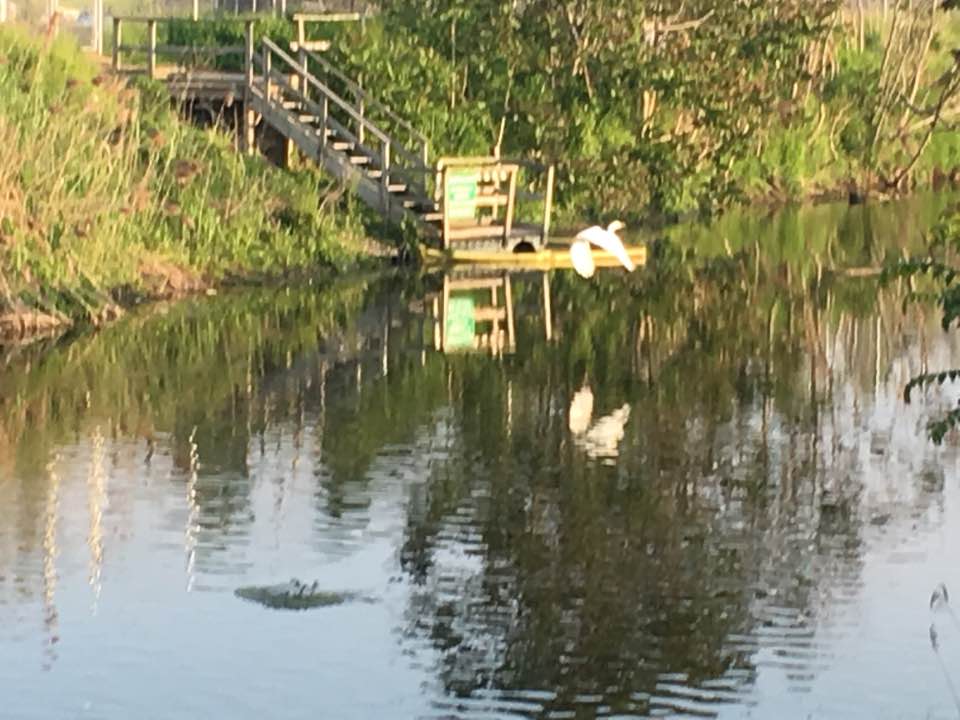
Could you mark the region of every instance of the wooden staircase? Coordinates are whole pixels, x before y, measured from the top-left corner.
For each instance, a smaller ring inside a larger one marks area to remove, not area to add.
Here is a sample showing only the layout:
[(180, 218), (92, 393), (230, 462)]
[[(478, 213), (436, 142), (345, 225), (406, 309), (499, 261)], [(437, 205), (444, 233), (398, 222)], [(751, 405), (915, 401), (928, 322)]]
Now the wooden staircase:
[[(283, 137), (286, 158), (297, 152), (322, 167), (326, 172), (346, 183), (358, 198), (390, 221), (412, 223), (418, 232), (445, 250), (462, 248), (492, 250), (540, 249), (549, 237), (554, 168), (527, 161), (506, 162), (497, 157), (431, 159), (429, 143), (423, 133), (320, 55), (329, 43), (306, 41), (304, 24), (312, 16), (294, 15), (298, 38), (287, 50), (266, 37), (254, 44), (255, 19), (246, 20), (244, 46), (179, 46), (158, 42), (158, 29), (167, 19), (154, 17), (115, 17), (112, 54), (114, 72), (140, 73), (165, 81), (176, 102), (228, 107), (243, 96), (242, 144), (247, 153), (255, 153), (258, 124), (267, 126)], [(209, 58), (243, 54), (243, 73), (211, 70)], [(123, 24), (145, 24), (147, 44), (123, 43)], [(175, 65), (159, 64), (160, 57), (174, 59)], [(540, 222), (519, 222), (518, 217), (539, 218)], [(143, 57), (145, 67), (136, 68), (136, 59)]]
[[(428, 145), (426, 139), (389, 109), (372, 100), (354, 83), (343, 77), (360, 97), (344, 98), (318, 77), (312, 66), (320, 67), (330, 76), (333, 69), (327, 61), (302, 47), (295, 57), (265, 37), (256, 52), (248, 30), (246, 63), (245, 144), (248, 152), (254, 152), (254, 129), (259, 118), (279, 133), (305, 156), (314, 160), (329, 173), (347, 183), (361, 200), (393, 221), (411, 220), (429, 234), (437, 235), (444, 216), (430, 188), (435, 170), (428, 165)], [(385, 129), (378, 115), (386, 115), (393, 126)], [(398, 139), (398, 130), (404, 131), (410, 138)]]

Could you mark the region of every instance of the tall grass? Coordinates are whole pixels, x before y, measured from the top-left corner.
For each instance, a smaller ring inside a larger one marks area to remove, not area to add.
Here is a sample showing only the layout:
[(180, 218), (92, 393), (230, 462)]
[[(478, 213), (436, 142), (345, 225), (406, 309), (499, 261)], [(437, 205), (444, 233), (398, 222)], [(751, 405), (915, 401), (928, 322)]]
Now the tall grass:
[(237, 153), (232, 139), (214, 130), (204, 131), (178, 121), (163, 87), (144, 81), (132, 88), (104, 74), (67, 39), (46, 45), (9, 28), (0, 30), (0, 232), (0, 314), (35, 309), (61, 319), (97, 319), (121, 289), (133, 296), (199, 287), (234, 277), (275, 275), (317, 267), (342, 267), (358, 258), (362, 229), (355, 215), (341, 217), (319, 206), (327, 187), (317, 173), (289, 173)]

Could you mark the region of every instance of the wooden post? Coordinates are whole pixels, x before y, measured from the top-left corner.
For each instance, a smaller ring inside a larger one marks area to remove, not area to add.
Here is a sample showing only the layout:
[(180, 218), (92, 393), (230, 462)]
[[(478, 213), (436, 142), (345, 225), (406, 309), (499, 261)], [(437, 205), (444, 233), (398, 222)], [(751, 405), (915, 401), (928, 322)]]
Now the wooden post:
[(280, 12), (282, 17), (286, 17), (287, 13), (287, 0), (280, 0)]
[(328, 138), (327, 128), (329, 119), (329, 101), (328, 96), (324, 94), (321, 101), (321, 116), (320, 121), (321, 136), (320, 145), (321, 151), (324, 149)]
[(245, 39), (244, 62), (246, 85), (247, 90), (253, 87), (254, 73), (253, 63), (254, 47), (254, 21), (248, 20), (245, 25)]
[(441, 350), (441, 338), (440, 315), (440, 305), (438, 297), (434, 296), (432, 299), (432, 315), (433, 335), (434, 349), (438, 351)]
[(122, 41), (122, 20), (118, 17), (113, 17), (113, 41), (112, 64), (114, 72), (120, 72), (122, 65), (121, 51)]
[(390, 141), (386, 141), (383, 146), (382, 159), (382, 165), (381, 188), (383, 208), (385, 213), (389, 211), (389, 190), (391, 159), (391, 145)]
[(157, 33), (156, 20), (151, 18), (148, 22), (148, 44), (147, 67), (147, 74), (150, 79), (155, 79), (156, 75), (156, 61)]
[(429, 153), (428, 142), (425, 140), (421, 140), (421, 159), (424, 167), (429, 167)]
[(443, 249), (448, 249), (449, 245), (449, 240), (450, 222), (446, 203), (447, 193), (447, 167), (441, 168), (440, 196), (440, 200), (442, 212), (442, 241)]
[(300, 76), (300, 91), (304, 101), (309, 101), (310, 97), (309, 92), (309, 84), (307, 80), (307, 75), (309, 71), (308, 63), (309, 61), (308, 54), (306, 50), (302, 45), (298, 43), (298, 60), (302, 70)]
[(450, 290), (450, 282), (447, 274), (445, 272), (444, 277), (442, 300), (442, 312), (440, 332), (441, 338), (440, 348), (442, 352), (446, 352), (447, 348), (447, 321), (449, 308)]
[(504, 273), (504, 285), (507, 325), (508, 347), (512, 352), (515, 348), (515, 336), (514, 319), (512, 297), (512, 288), (509, 273)]
[(253, 55), (254, 51), (254, 21), (247, 21), (245, 27), (245, 39), (244, 62), (245, 75), (244, 96), (243, 148), (248, 155), (253, 155), (255, 151), (255, 125), (256, 121), (255, 114), (252, 108), (254, 73)]
[(515, 165), (510, 171), (506, 212), (506, 216), (504, 220), (504, 247), (508, 247), (512, 232), (513, 222), (513, 218), (515, 210), (515, 203), (518, 169)]
[(264, 77), (264, 87), (265, 99), (267, 103), (271, 103), (272, 83), (271, 75), (272, 73), (272, 55), (266, 43), (266, 38), (264, 38), (261, 49), (262, 55), (262, 65)]
[(555, 173), (555, 166), (551, 164), (548, 168), (544, 204), (544, 214), (542, 232), (542, 243), (544, 246), (548, 243), (552, 212), (553, 196)]
[(258, 13), (257, 12), (257, 0), (251, 0), (251, 12), (254, 14)]
[(363, 95), (357, 92), (354, 93), (358, 108), (359, 116), (357, 135), (359, 144), (364, 144), (365, 134), (365, 101)]
[[(94, 0), (93, 23), (94, 43), (94, 51), (97, 56), (103, 56), (103, 23), (104, 9), (102, 0)], [(0, 0), (1, 4), (7, 0)]]
[(192, 20), (195, 22), (199, 20), (199, 0), (192, 0)]
[(549, 273), (545, 271), (543, 275), (542, 290), (543, 288), (543, 306), (546, 341), (552, 341), (553, 335), (551, 298), (550, 293)]
[(8, 19), (8, 0), (0, 0), (0, 23), (5, 23)]

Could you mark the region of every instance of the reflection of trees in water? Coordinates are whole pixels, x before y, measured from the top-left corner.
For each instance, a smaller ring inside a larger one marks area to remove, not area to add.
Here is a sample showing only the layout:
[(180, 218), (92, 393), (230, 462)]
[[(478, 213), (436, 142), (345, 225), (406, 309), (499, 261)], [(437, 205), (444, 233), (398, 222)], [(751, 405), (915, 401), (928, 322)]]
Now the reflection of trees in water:
[[(103, 552), (103, 535), (93, 519), (111, 493), (109, 458), (116, 442), (136, 437), (147, 467), (151, 452), (168, 454), (173, 469), (161, 479), (182, 501), (165, 521), (185, 538), (191, 570), (203, 574), (241, 570), (254, 523), (254, 472), (276, 457), (276, 503), (283, 504), (288, 481), (302, 465), (310, 482), (316, 544), (344, 543), (371, 522), (375, 501), (389, 495), (407, 504), (401, 562), (413, 585), (405, 642), (435, 649), (441, 684), (455, 694), (549, 690), (535, 699), (557, 708), (602, 701), (624, 710), (646, 710), (675, 703), (663, 672), (681, 673), (691, 687), (712, 682), (715, 693), (738, 692), (754, 675), (764, 649), (802, 686), (814, 677), (814, 634), (857, 590), (866, 537), (884, 514), (918, 513), (937, 498), (943, 480), (915, 444), (913, 461), (900, 458), (912, 428), (890, 429), (871, 413), (875, 398), (895, 393), (918, 359), (908, 349), (928, 346), (922, 321), (903, 326), (895, 287), (879, 297), (870, 281), (835, 281), (812, 266), (803, 271), (735, 254), (697, 269), (661, 256), (661, 264), (641, 277), (585, 283), (558, 273), (552, 281), (555, 343), (544, 343), (538, 277), (516, 279), (518, 354), (498, 362), (486, 357), (420, 354), (417, 322), (401, 317), (405, 300), (363, 301), (362, 292), (258, 299), (205, 311), (199, 306), (177, 306), (164, 318), (134, 319), (48, 355), (27, 372), (0, 370), (0, 441), (17, 450), (0, 459), (17, 480), (0, 486), (0, 497), (16, 508), (16, 530), (0, 535), (0, 569), (41, 552), (48, 489), (43, 470), (52, 450), (104, 430), (100, 475), (88, 475), (92, 559)], [(614, 467), (592, 462), (570, 435), (567, 415), (571, 396), (588, 382), (598, 417), (628, 403), (631, 413)], [(892, 477), (908, 477), (896, 495), (902, 508), (875, 499), (890, 489), (870, 484), (885, 461)]]
[(349, 327), (352, 311), (363, 298), (367, 287), (363, 284), (333, 286), (324, 293), (260, 292), (221, 299), (180, 303), (143, 317), (133, 316), (92, 336), (80, 338), (62, 347), (21, 351), (15, 362), (0, 364), (0, 497), (14, 509), (14, 519), (0, 535), (0, 576), (8, 566), (23, 568), (23, 593), (36, 594), (37, 573), (28, 569), (41, 546), (47, 463), (58, 448), (78, 444), (98, 449), (92, 456), (75, 458), (62, 492), (70, 493), (69, 481), (84, 482), (90, 519), (91, 583), (99, 583), (97, 565), (103, 550), (99, 515), (105, 506), (122, 509), (128, 488), (111, 488), (109, 481), (118, 453), (131, 454), (131, 440), (143, 444), (141, 456), (145, 472), (157, 461), (157, 453), (168, 453), (172, 467), (163, 480), (186, 499), (187, 517), (178, 512), (164, 518), (172, 530), (185, 523), (188, 564), (224, 567), (237, 560), (224, 551), (244, 534), (252, 520), (248, 455), (254, 437), (262, 440), (267, 427), (288, 414), (289, 407), (276, 407), (278, 393), (261, 387), (263, 378), (285, 373), (292, 359), (315, 351), (322, 341)]
[[(559, 347), (534, 346), (504, 372), (494, 364), (481, 369), (454, 365), (454, 413), (460, 437), (455, 455), (434, 468), (420, 512), (411, 514), (402, 558), (417, 586), (409, 609), (411, 632), (428, 638), (440, 655), (438, 671), (447, 690), (463, 697), (479, 690), (551, 689), (556, 708), (601, 700), (622, 709), (646, 710), (673, 702), (668, 691), (656, 692), (663, 672), (681, 673), (690, 686), (725, 677), (734, 691), (753, 674), (760, 649), (798, 686), (808, 686), (818, 669), (814, 630), (831, 623), (859, 588), (865, 526), (890, 521), (883, 513), (916, 514), (931, 502), (929, 448), (916, 448), (915, 428), (891, 437), (870, 414), (875, 395), (897, 397), (904, 340), (895, 327), (899, 299), (864, 284), (860, 293), (841, 294), (828, 288), (749, 286), (721, 267), (718, 274), (666, 289), (647, 287), (630, 302), (616, 285), (555, 285)], [(603, 409), (628, 401), (632, 410), (616, 469), (589, 462), (569, 438), (563, 412), (585, 375), (591, 380)], [(893, 490), (903, 507), (874, 506), (867, 501), (881, 475), (890, 470), (908, 487)], [(877, 462), (878, 431), (889, 461)], [(493, 422), (510, 407), (510, 422)], [(904, 459), (905, 442), (918, 460)]]

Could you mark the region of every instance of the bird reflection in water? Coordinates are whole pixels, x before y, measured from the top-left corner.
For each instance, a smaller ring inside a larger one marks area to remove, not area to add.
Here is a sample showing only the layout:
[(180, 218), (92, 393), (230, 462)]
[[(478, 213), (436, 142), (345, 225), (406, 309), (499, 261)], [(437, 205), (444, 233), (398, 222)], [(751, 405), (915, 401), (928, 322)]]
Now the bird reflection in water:
[(585, 384), (574, 396), (571, 402), (568, 417), (568, 426), (573, 436), (575, 444), (591, 458), (611, 463), (619, 456), (619, 446), (625, 434), (625, 426), (629, 419), (631, 410), (627, 403), (593, 421), (594, 396), (590, 386)]

